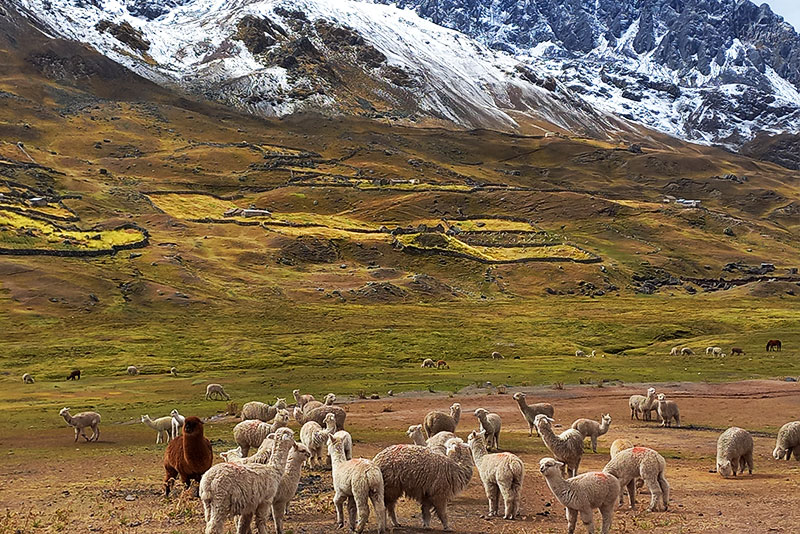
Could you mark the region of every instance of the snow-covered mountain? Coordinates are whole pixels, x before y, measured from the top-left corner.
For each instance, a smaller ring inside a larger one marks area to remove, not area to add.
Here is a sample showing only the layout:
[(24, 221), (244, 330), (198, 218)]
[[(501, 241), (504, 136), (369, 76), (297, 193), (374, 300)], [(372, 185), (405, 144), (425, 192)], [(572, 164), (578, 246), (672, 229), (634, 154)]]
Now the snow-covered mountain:
[(470, 35), (493, 49), (503, 50), (529, 64), (533, 69), (547, 72), (581, 94), (597, 108), (625, 117), (681, 138), (738, 147), (761, 131), (775, 133), (800, 131), (800, 36), (765, 4), (759, 7), (748, 0), (375, 0), (411, 9), (428, 20)]
[(496, 51), (459, 32), (432, 23), (409, 11), (377, 3), (348, 0), (9, 0), (22, 14), (49, 35), (80, 41), (147, 78), (165, 86), (175, 87), (258, 114), (272, 116), (307, 110), (351, 113), (405, 121), (448, 121), (464, 126), (516, 130), (521, 123), (603, 136), (626, 128), (625, 121), (600, 113), (564, 85), (535, 72), (507, 53)]

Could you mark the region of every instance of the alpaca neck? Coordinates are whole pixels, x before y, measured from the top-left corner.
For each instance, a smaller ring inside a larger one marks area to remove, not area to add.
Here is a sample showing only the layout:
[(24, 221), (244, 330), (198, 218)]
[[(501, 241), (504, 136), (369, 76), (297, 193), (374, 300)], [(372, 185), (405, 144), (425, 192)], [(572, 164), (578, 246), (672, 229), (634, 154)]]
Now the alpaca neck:
[(324, 429), (314, 432), (312, 439), (313, 445), (318, 448), (323, 442), (327, 440), (330, 433), (327, 429)]
[(185, 461), (190, 465), (192, 465), (194, 459), (202, 457), (204, 444), (204, 436), (202, 432), (188, 434), (184, 433), (182, 436), (184, 442), (182, 442)]
[(488, 453), (488, 451), (485, 442), (481, 439), (475, 439), (470, 445), (473, 459), (476, 465), (480, 465), (483, 459)]
[(335, 420), (331, 421), (326, 421), (326, 430), (330, 433), (332, 434), (336, 432), (336, 424)]
[(547, 446), (551, 448), (557, 443), (558, 439), (549, 425), (538, 425), (537, 429), (540, 435)]
[(527, 408), (527, 404), (525, 399), (521, 397), (520, 397), (516, 399), (516, 400), (520, 408), (520, 409), (525, 410), (523, 409)]
[(269, 461), (268, 465), (277, 469), (284, 471), (292, 440), (287, 439), (277, 441)]
[(344, 450), (343, 444), (338, 444), (331, 448), (330, 452), (331, 456), (331, 463), (333, 467), (338, 466), (347, 461), (346, 456)]
[(421, 430), (419, 430), (412, 432), (410, 436), (414, 444), (424, 446), (427, 444), (425, 439), (421, 432)]
[(62, 416), (69, 425), (74, 426), (73, 424), (73, 420), (72, 416), (68, 413), (64, 413)]
[(565, 500), (569, 490), (567, 482), (562, 477), (560, 473), (551, 471), (546, 474), (545, 477), (547, 483), (552, 492), (562, 505), (566, 505)]
[(305, 460), (304, 456), (297, 451), (290, 457), (284, 476), (290, 479), (299, 479), (303, 464)]
[(452, 410), (451, 412), (451, 416), (457, 426), (458, 422), (459, 423), (461, 413), (460, 410)]
[(599, 431), (600, 431), (600, 435), (606, 434), (608, 431), (611, 422), (606, 419), (602, 419), (600, 424)]

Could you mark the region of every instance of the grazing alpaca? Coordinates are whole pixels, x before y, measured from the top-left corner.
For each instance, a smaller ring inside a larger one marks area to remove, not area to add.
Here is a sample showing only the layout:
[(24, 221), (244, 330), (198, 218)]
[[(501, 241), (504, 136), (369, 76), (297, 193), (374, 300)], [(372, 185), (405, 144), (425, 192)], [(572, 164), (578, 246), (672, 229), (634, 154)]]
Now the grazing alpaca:
[(164, 482), (164, 489), (165, 495), (169, 495), (170, 489), (175, 478), (179, 476), (184, 485), (188, 487), (193, 479), (199, 483), (204, 473), (211, 467), (213, 460), (212, 446), (209, 440), (204, 437), (203, 423), (198, 417), (190, 416), (185, 419), (183, 434), (171, 441), (165, 451), (164, 458), (165, 477)]
[(766, 346), (766, 350), (767, 352), (772, 351), (781, 351), (782, 349), (782, 345), (781, 341), (776, 339), (772, 339), (767, 342)]
[(76, 370), (71, 371), (71, 373), (67, 376), (66, 380), (80, 380), (81, 376), (81, 371), (76, 369)]
[(439, 368), (444, 368), (449, 369), (449, 366), (446, 361), (442, 360), (438, 360), (436, 363), (436, 367)]

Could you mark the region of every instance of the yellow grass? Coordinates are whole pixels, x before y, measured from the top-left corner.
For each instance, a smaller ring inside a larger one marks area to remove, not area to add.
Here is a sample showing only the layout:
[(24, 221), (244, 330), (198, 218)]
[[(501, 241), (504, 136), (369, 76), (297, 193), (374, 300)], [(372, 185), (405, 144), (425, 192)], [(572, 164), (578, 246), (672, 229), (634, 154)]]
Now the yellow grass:
[(123, 229), (100, 231), (81, 231), (65, 230), (53, 224), (14, 213), (0, 211), (0, 247), (4, 248), (57, 249), (67, 250), (71, 249), (102, 250), (111, 249), (114, 245), (118, 246), (134, 243), (141, 240), (143, 236), (140, 231), (133, 229)]

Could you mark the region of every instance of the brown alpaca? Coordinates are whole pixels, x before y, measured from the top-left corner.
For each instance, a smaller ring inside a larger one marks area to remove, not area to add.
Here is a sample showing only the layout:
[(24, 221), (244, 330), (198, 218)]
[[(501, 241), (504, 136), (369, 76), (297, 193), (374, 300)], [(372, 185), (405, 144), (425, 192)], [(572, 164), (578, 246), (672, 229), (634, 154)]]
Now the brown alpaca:
[(445, 368), (449, 369), (449, 366), (446, 361), (442, 360), (438, 360), (436, 364), (436, 367), (439, 368)]
[(67, 375), (67, 380), (80, 380), (81, 376), (81, 371), (76, 369), (76, 370), (71, 371), (70, 375), (68, 377)]
[(164, 454), (164, 467), (166, 472), (164, 484), (165, 495), (169, 495), (171, 484), (174, 479), (179, 476), (184, 485), (188, 487), (193, 479), (199, 483), (203, 474), (211, 467), (213, 460), (212, 446), (209, 440), (204, 437), (203, 422), (195, 416), (186, 417), (183, 428), (183, 434), (179, 436), (170, 442)]

